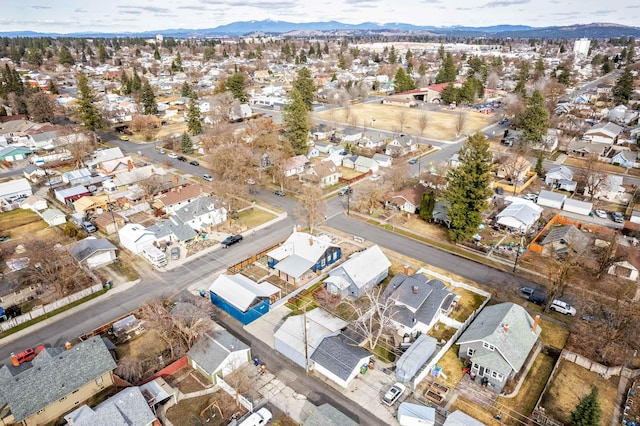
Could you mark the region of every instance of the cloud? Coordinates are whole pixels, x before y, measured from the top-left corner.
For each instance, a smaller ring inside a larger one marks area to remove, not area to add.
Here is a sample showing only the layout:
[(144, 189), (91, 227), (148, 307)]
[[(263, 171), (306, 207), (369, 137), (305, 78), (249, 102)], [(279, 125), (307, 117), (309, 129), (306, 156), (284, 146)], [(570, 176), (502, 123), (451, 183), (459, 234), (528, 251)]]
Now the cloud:
[(532, 0), (500, 0), (492, 2), (491, 2), (484, 4), (486, 5), (481, 6), (481, 8), (491, 8), (506, 7), (514, 5), (525, 4), (530, 2)]
[(628, 5), (630, 6), (626, 6), (625, 8), (630, 9), (635, 9), (640, 8), (640, 5)]
[(139, 14), (143, 12), (146, 12), (160, 14), (169, 14), (170, 10), (169, 9), (152, 6), (140, 6), (120, 5), (117, 9), (121, 9), (121, 13), (135, 14)]
[(232, 1), (227, 1), (226, 4), (231, 7), (251, 7), (263, 9), (286, 9), (293, 8), (299, 4), (295, 1), (280, 0), (270, 1), (263, 1), (241, 0), (236, 0)]
[(596, 11), (592, 13), (598, 15), (606, 14), (610, 14), (615, 12), (615, 10), (596, 10)]
[(50, 6), (40, 5), (34, 5), (30, 7), (33, 9), (51, 9), (51, 7)]
[(441, 0), (422, 0), (421, 3), (430, 4), (436, 4), (441, 3)]
[(457, 7), (456, 10), (461, 11), (468, 11), (473, 9), (466, 7), (465, 7)]
[(87, 10), (81, 9), (82, 8), (78, 8), (74, 10), (74, 12), (79, 13), (87, 13)]
[(374, 6), (374, 4), (379, 2), (379, 0), (345, 0), (344, 2), (347, 4), (352, 5), (356, 5), (368, 7), (370, 6)]
[(579, 14), (578, 12), (560, 12), (552, 14), (554, 16), (573, 16)]

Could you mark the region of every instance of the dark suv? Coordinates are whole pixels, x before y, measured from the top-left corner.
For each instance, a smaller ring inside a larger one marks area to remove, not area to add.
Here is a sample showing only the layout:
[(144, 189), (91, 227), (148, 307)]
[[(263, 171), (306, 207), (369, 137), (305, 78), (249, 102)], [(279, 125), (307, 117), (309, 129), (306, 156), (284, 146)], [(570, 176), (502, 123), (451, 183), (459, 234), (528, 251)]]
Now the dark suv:
[(243, 238), (242, 235), (237, 234), (239, 235), (233, 235), (228, 237), (220, 243), (223, 248), (227, 248), (237, 243), (241, 242)]
[(186, 162), (187, 160), (187, 158), (183, 156), (179, 156), (176, 158), (180, 161)]

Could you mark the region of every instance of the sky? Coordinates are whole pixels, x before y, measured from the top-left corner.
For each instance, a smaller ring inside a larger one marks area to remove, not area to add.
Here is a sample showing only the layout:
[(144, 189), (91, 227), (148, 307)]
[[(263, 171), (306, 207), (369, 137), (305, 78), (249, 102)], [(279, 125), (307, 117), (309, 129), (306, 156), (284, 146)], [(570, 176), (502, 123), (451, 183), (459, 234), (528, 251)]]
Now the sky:
[(212, 28), (232, 22), (269, 19), (293, 22), (336, 21), (353, 24), (369, 21), (379, 23), (399, 22), (417, 25), (450, 26), (454, 25), (483, 26), (508, 24), (527, 25), (536, 27), (603, 22), (635, 26), (640, 22), (640, 1), (634, 0), (379, 0), (118, 0), (88, 1), (84, 0), (0, 0), (0, 31), (29, 31), (62, 33), (85, 32), (134, 32), (181, 28), (194, 29)]

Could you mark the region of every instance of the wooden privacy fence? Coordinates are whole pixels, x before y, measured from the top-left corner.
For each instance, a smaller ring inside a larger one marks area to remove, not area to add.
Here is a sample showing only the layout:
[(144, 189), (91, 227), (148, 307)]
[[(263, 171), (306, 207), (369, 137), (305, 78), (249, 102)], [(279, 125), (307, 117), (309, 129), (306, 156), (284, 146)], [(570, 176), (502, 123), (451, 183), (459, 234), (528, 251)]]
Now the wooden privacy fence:
[(372, 175), (372, 171), (370, 169), (369, 171), (349, 179), (343, 178), (344, 177), (339, 177), (339, 182), (346, 183), (350, 185), (351, 184), (360, 180), (361, 180), (370, 175)]
[(283, 243), (279, 242), (259, 252), (254, 254), (250, 257), (243, 260), (231, 266), (227, 269), (228, 274), (233, 275), (239, 272), (243, 269), (259, 260), (260, 259), (266, 256), (269, 252), (278, 247)]

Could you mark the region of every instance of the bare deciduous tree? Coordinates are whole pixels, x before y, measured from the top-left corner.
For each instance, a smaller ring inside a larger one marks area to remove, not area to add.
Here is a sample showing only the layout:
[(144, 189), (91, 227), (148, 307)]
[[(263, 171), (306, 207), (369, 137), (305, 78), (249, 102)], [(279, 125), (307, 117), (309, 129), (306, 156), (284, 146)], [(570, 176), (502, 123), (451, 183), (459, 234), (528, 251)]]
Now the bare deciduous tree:
[(381, 206), (381, 202), (384, 196), (388, 191), (387, 185), (379, 182), (374, 182), (368, 181), (359, 186), (357, 194), (354, 198), (354, 204), (356, 208), (371, 215), (377, 207)]
[(307, 222), (311, 234), (313, 234), (315, 225), (323, 220), (326, 210), (326, 204), (324, 200), (322, 191), (320, 188), (313, 186), (303, 186), (296, 209), (296, 215), (299, 220)]
[(370, 350), (372, 350), (378, 345), (379, 341), (386, 329), (387, 325), (393, 317), (395, 313), (395, 301), (391, 298), (383, 299), (381, 286), (373, 286), (375, 287), (365, 289), (363, 296), (357, 301), (353, 301), (349, 299), (344, 299), (344, 302), (353, 310), (355, 319), (351, 324), (356, 329), (358, 333), (364, 337)]
[(141, 380), (145, 371), (144, 364), (144, 360), (138, 357), (127, 355), (118, 360), (118, 365), (115, 371), (116, 374), (123, 379), (131, 383), (136, 383)]
[(456, 137), (457, 138), (460, 136), (465, 128), (467, 120), (467, 113), (462, 111), (460, 111), (457, 115), (454, 125), (455, 125)]
[(595, 198), (594, 197), (598, 191), (605, 183), (608, 177), (608, 173), (604, 168), (603, 163), (598, 160), (598, 154), (591, 154), (586, 160), (584, 167), (579, 170), (579, 179), (588, 193), (591, 201)]
[(429, 121), (428, 113), (425, 110), (420, 116), (418, 121), (418, 125), (420, 133), (420, 137), (422, 138), (426, 129), (428, 125)]
[(399, 128), (399, 132), (402, 133), (407, 119), (407, 112), (403, 109), (402, 109), (398, 111), (397, 116), (397, 121), (400, 127)]
[(505, 115), (512, 117), (517, 117), (524, 111), (526, 106), (524, 102), (521, 97), (515, 94), (509, 94), (505, 100)]

